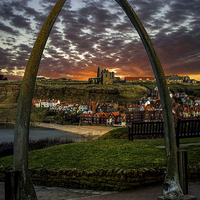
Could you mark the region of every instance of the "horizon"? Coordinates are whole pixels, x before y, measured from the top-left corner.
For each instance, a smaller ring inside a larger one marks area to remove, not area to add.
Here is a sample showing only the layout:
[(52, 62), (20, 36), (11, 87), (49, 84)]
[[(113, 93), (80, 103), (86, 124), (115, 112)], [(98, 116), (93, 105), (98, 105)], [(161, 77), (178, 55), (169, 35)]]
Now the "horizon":
[[(189, 76), (191, 80), (192, 79), (195, 79), (196, 81), (200, 81), (200, 75), (186, 75), (188, 74), (184, 75), (180, 75), (176, 74), (176, 75), (181, 76)], [(59, 79), (64, 78), (68, 79), (70, 78), (62, 77), (56, 78), (41, 76), (36, 76), (39, 77), (44, 77), (46, 79)], [(23, 80), (23, 76), (21, 79), (7, 79), (10, 81), (18, 81), (18, 80), (22, 81)], [(88, 81), (88, 79), (83, 79), (79, 80), (75, 79), (70, 79), (73, 81)], [(150, 77), (150, 76), (126, 76), (129, 77)], [(127, 77), (120, 77), (121, 80), (123, 80)], [(164, 76), (169, 76), (174, 74), (169, 74), (171, 75), (166, 75)], [(94, 77), (87, 77), (90, 78), (96, 78)], [(151, 77), (155, 77), (156, 76), (152, 76)], [(115, 76), (117, 76), (116, 73)], [(6, 77), (8, 78), (7, 75)]]

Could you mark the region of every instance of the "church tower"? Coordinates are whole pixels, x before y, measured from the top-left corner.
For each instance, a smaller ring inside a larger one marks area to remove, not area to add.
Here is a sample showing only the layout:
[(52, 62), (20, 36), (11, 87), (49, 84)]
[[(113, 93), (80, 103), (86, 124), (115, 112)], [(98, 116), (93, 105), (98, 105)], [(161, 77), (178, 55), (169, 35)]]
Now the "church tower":
[(98, 67), (97, 74), (97, 78), (101, 77), (100, 76), (100, 67)]

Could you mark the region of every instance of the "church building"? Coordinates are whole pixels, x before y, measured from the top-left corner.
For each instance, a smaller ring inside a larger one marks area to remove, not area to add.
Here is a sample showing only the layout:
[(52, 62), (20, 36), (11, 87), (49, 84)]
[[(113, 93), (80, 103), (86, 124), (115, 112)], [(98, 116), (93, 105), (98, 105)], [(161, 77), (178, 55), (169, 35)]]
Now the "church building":
[(120, 77), (115, 77), (115, 76), (114, 72), (110, 72), (106, 69), (103, 69), (100, 73), (100, 67), (98, 67), (97, 72), (97, 78), (89, 78), (88, 81), (89, 83), (94, 84), (114, 84), (112, 83), (120, 81)]

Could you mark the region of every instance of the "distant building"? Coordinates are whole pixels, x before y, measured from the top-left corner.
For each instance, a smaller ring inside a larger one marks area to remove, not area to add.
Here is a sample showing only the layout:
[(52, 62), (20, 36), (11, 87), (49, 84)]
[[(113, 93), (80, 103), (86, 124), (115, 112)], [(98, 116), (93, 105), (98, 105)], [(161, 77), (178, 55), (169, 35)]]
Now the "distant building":
[(198, 82), (194, 79), (189, 79), (191, 80), (184, 80), (183, 83), (196, 83)]
[(156, 81), (155, 77), (125, 77), (125, 82), (129, 83), (140, 82), (156, 82)]
[[(170, 76), (166, 76), (166, 79), (168, 83), (181, 83), (179, 84), (186, 83), (197, 83), (197, 81), (193, 79), (189, 79), (191, 78), (187, 75), (185, 76), (171, 75)], [(154, 77), (125, 77), (125, 82), (128, 83), (143, 82), (156, 82), (156, 78)]]
[(97, 78), (89, 78), (88, 81), (89, 83), (94, 84), (113, 84), (115, 82), (120, 82), (121, 78), (120, 80), (120, 77), (115, 77), (115, 76), (114, 72), (109, 72), (108, 70), (104, 69), (100, 72), (100, 67), (98, 67), (97, 72)]
[(32, 106), (37, 107), (42, 107), (49, 108), (56, 107), (56, 105), (60, 104), (60, 100), (56, 100), (52, 99), (53, 100), (47, 99), (33, 99), (32, 102)]
[(166, 76), (166, 78), (167, 82), (172, 83), (181, 83), (182, 85), (183, 82), (187, 82), (191, 79), (190, 78), (188, 75), (184, 76), (172, 75), (168, 76)]
[(160, 100), (160, 96), (158, 90), (152, 90), (151, 92), (151, 96), (153, 99), (157, 99)]
[(93, 114), (82, 114), (81, 117), (81, 123), (90, 124), (94, 123), (93, 122)]
[(97, 74), (97, 78), (100, 78), (101, 74), (100, 73), (100, 67), (98, 67)]
[(32, 106), (35, 107), (41, 107), (41, 99), (33, 99), (32, 102)]
[(200, 97), (198, 97), (193, 101), (196, 103), (199, 105), (200, 105)]
[(36, 77), (36, 80), (40, 81), (45, 80), (47, 79), (44, 77)]

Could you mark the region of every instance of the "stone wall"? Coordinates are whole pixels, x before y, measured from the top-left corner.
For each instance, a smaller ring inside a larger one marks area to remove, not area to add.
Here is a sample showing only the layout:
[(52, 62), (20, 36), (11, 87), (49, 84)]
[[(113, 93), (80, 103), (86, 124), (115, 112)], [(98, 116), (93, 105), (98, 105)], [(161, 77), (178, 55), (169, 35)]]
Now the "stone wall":
[[(93, 171), (82, 170), (70, 169), (52, 169), (30, 168), (32, 180), (35, 185), (39, 185), (53, 187), (62, 187), (78, 189), (108, 190), (112, 190), (119, 191), (133, 189), (144, 186), (150, 186), (158, 184), (163, 184), (164, 180), (164, 173), (166, 170), (165, 166), (160, 168), (159, 167), (155, 168), (147, 169), (147, 168), (136, 170), (135, 169), (129, 170), (125, 170), (117, 168), (115, 169), (100, 169)], [(189, 181), (200, 181), (200, 164), (196, 167), (188, 167), (188, 175)], [(4, 170), (11, 170), (12, 168), (8, 168), (2, 167), (0, 170), (0, 181), (4, 181)]]

